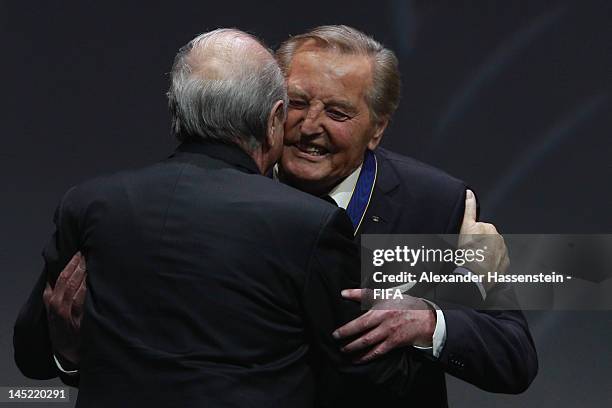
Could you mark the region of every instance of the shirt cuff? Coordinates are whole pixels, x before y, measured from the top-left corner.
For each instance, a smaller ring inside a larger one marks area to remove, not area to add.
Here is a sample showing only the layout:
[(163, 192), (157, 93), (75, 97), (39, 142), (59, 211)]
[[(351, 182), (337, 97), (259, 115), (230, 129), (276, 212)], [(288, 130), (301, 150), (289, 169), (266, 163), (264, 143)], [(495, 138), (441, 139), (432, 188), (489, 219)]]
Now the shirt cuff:
[(53, 358), (58, 369), (63, 373), (69, 375), (75, 375), (79, 373), (79, 370), (68, 370), (64, 369), (58, 359), (54, 354), (53, 357)]
[(435, 304), (425, 299), (421, 299), (428, 303), (431, 307), (435, 309), (436, 315), (436, 324), (432, 338), (432, 347), (426, 347), (418, 346), (414, 345), (415, 348), (422, 350), (430, 351), (435, 358), (438, 358), (441, 353), (446, 341), (446, 327), (445, 318), (443, 313), (441, 309)]

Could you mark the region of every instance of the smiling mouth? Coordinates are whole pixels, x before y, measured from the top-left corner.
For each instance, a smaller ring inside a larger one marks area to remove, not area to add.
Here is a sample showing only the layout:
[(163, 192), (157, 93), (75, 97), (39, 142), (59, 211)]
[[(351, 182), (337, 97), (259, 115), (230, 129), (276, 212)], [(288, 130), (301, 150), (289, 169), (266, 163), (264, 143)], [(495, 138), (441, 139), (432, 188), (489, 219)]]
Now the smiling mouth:
[(330, 152), (325, 148), (317, 145), (306, 143), (299, 143), (294, 146), (301, 152), (312, 156), (324, 156), (328, 154)]

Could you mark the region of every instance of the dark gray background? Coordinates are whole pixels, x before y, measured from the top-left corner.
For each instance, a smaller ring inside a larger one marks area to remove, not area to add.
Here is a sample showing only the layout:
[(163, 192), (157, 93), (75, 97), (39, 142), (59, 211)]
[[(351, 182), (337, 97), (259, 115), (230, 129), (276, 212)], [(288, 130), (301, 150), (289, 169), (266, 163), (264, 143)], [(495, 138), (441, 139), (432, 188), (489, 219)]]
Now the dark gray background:
[[(175, 146), (168, 134), (165, 93), (170, 65), (177, 49), (197, 33), (221, 26), (233, 26), (254, 32), (274, 47), (287, 36), (317, 25), (345, 23), (366, 31), (397, 52), (403, 73), (403, 99), (382, 145), (437, 166), (466, 181), (480, 194), (483, 219), (494, 221), (501, 231), (509, 233), (612, 233), (611, 145), (612, 125), (612, 8), (609, 1), (398, 1), (347, 2), (335, 1), (251, 2), (229, 0), (224, 2), (182, 1), (155, 2), (65, 1), (0, 1), (2, 149), (0, 153), (1, 223), (0, 267), (3, 275), (0, 341), (0, 386), (57, 385), (58, 381), (31, 381), (21, 376), (12, 360), (12, 324), (43, 264), (39, 253), (52, 231), (52, 213), (60, 197), (73, 184), (102, 173), (144, 164), (163, 158)], [(612, 403), (612, 314), (608, 312), (530, 312), (528, 316), (539, 353), (541, 371), (531, 388), (521, 396), (496, 396), (449, 378), (449, 394), (452, 407), (500, 407), (537, 406), (541, 407), (608, 406)]]

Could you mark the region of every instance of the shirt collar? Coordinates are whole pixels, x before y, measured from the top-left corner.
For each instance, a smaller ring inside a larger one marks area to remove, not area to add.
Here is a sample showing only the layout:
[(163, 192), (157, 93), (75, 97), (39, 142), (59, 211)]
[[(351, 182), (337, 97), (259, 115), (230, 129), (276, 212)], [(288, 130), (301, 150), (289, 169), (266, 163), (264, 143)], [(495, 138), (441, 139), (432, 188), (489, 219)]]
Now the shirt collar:
[[(337, 206), (346, 210), (349, 204), (360, 174), (363, 165), (361, 165), (355, 170), (347, 177), (340, 183), (331, 190), (328, 194), (337, 204)], [(273, 169), (273, 177), (275, 180), (279, 180), (278, 175), (278, 165), (275, 165)]]
[(331, 190), (328, 194), (337, 204), (341, 208), (346, 210), (350, 202), (352, 196), (360, 174), (363, 165), (361, 165), (355, 170), (339, 184)]

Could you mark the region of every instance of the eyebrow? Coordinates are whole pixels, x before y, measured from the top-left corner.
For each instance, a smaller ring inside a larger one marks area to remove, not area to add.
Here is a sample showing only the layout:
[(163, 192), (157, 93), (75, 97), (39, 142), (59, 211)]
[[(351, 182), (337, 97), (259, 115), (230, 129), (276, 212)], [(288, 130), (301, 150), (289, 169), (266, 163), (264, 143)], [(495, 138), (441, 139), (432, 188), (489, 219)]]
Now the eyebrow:
[(288, 94), (292, 94), (297, 96), (300, 97), (308, 99), (309, 98), (308, 94), (300, 89), (292, 87), (291, 86), (288, 90)]
[(352, 112), (356, 111), (355, 110), (355, 107), (350, 103), (346, 101), (340, 100), (331, 100), (324, 103), (326, 104), (324, 105), (329, 106), (338, 107), (345, 110)]
[[(337, 107), (347, 111), (351, 113), (355, 113), (356, 109), (354, 105), (347, 101), (339, 99), (332, 99), (330, 100), (324, 101), (325, 107)], [(288, 93), (290, 97), (293, 96), (302, 98), (306, 99), (310, 99), (309, 95), (304, 91), (296, 87), (288, 87)]]

